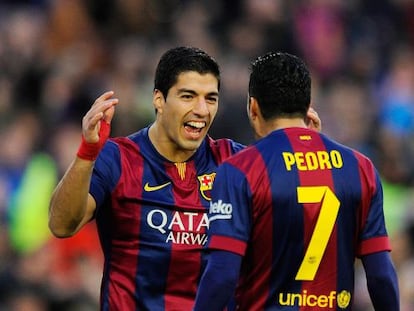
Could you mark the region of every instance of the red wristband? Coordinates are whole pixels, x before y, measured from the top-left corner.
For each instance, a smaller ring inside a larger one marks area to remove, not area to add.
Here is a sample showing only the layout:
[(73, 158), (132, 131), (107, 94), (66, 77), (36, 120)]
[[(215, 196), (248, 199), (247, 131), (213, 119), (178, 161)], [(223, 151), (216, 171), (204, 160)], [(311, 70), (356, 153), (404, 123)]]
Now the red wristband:
[(83, 135), (82, 134), (82, 139), (81, 143), (77, 152), (77, 156), (82, 159), (91, 161), (95, 161), (99, 154), (108, 137), (109, 137), (110, 128), (109, 123), (105, 122), (107, 121), (102, 120), (100, 126), (99, 137), (99, 141), (95, 143), (90, 143), (86, 142), (86, 141)]

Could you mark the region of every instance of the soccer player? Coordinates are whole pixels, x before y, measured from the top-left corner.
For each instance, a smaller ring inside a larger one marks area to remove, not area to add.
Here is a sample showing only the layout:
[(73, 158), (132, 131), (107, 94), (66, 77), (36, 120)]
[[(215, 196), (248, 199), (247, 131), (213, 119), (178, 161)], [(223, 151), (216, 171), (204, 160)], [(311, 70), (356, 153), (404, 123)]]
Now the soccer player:
[(216, 115), (219, 101), (220, 75), (218, 63), (206, 53), (196, 48), (178, 47), (168, 51), (162, 56), (156, 69), (153, 102), (156, 112), (156, 119), (153, 124), (127, 137), (108, 139), (111, 121), (118, 101), (112, 92), (107, 92), (100, 96), (83, 118), (82, 127), (83, 138), (75, 159), (56, 188), (51, 200), (49, 226), (56, 237), (69, 237), (79, 231), (82, 226), (92, 219), (96, 219), (105, 261), (101, 289), (101, 310), (192, 310), (203, 261), (201, 251), (206, 240), (207, 218), (211, 189), (217, 165), (225, 158), (244, 147), (228, 139), (213, 140), (206, 134)]
[[(112, 119), (118, 102), (112, 91), (102, 94), (82, 119), (82, 141), (76, 157), (55, 190), (50, 203), (49, 227), (56, 237), (69, 237), (75, 234), (88, 222), (95, 218), (104, 255), (104, 268), (101, 289), (101, 310), (176, 310), (185, 311), (193, 308), (197, 287), (205, 261), (202, 250), (206, 242), (208, 222), (207, 214), (210, 204), (210, 193), (218, 164), (245, 146), (228, 139), (214, 140), (206, 134), (216, 115), (219, 101), (220, 76), (219, 67), (213, 58), (200, 49), (188, 47), (178, 47), (167, 51), (161, 58), (156, 70), (153, 97), (156, 119), (152, 124), (126, 137), (108, 138)], [(309, 113), (310, 127), (320, 130), (320, 121), (315, 111)]]
[(324, 135), (306, 128), (306, 116), (310, 101), (311, 78), (308, 70), (302, 59), (286, 53), (268, 53), (252, 61), (249, 86), (248, 113), (251, 124), (258, 139), (254, 144), (225, 161), (217, 170), (209, 213), (210, 223), (207, 248), (210, 256), (199, 286), (194, 310), (223, 310), (235, 292), (235, 309), (240, 311), (281, 310), (351, 310), (354, 290), (354, 263), (356, 258), (361, 258), (366, 274), (368, 289), (375, 310), (388, 311), (399, 310), (399, 294), (397, 276), (389, 253), (391, 249), (384, 220), (382, 186), (377, 171), (369, 159), (357, 151), (340, 144)]

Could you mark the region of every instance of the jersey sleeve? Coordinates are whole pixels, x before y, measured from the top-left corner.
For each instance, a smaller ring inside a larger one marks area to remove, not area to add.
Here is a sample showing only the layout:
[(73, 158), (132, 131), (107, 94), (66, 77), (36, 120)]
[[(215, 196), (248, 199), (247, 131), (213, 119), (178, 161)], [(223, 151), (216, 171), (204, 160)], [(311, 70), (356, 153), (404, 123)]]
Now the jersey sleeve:
[(117, 183), (119, 179), (121, 174), (120, 161), (120, 154), (118, 146), (115, 142), (109, 140), (101, 151), (95, 163), (91, 180), (89, 193), (94, 197), (97, 207), (101, 206), (104, 201), (108, 196), (114, 188)]
[(228, 163), (224, 163), (217, 171), (212, 193), (212, 200), (210, 204), (209, 215), (209, 231), (208, 248), (230, 251), (240, 255), (244, 255), (251, 230), (251, 191), (244, 174)]
[(358, 249), (358, 256), (362, 256), (381, 251), (390, 251), (391, 247), (386, 228), (383, 206), (383, 191), (381, 182), (377, 171), (372, 164), (365, 177), (368, 183), (371, 179), (373, 186), (371, 187), (373, 190), (367, 211), (367, 215), (365, 218), (362, 232), (360, 236), (360, 241)]

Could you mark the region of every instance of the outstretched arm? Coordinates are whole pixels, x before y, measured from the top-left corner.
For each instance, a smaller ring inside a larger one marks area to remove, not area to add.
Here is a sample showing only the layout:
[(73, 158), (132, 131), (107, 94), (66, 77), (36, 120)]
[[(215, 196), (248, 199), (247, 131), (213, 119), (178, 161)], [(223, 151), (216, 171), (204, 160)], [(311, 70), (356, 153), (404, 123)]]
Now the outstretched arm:
[(399, 296), (398, 281), (395, 269), (392, 260), (388, 251), (383, 251), (362, 257), (362, 261), (366, 274), (368, 290), (374, 307), (376, 311), (400, 311), (399, 300)]
[(113, 97), (114, 92), (110, 91), (103, 94), (98, 98), (83, 118), (82, 123), (82, 142), (75, 158), (58, 184), (53, 193), (51, 198), (49, 210), (49, 227), (52, 233), (58, 237), (68, 237), (74, 234), (85, 224), (92, 218), (96, 205), (95, 201), (89, 193), (89, 188), (95, 159), (108, 138), (110, 130), (110, 123), (113, 117), (115, 106), (119, 100)]

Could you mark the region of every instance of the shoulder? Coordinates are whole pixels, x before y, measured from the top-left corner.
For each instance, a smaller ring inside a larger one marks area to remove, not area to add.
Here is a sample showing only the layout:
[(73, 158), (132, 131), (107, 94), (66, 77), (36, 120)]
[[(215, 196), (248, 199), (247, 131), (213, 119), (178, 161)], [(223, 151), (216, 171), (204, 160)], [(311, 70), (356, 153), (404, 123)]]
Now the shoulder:
[(107, 145), (109, 145), (109, 148), (114, 148), (119, 150), (122, 149), (127, 149), (131, 148), (135, 149), (144, 144), (148, 141), (148, 135), (147, 137), (148, 129), (149, 128), (144, 128), (127, 136), (123, 136), (113, 137), (108, 140)]
[(323, 137), (325, 141), (330, 142), (326, 145), (331, 144), (328, 149), (335, 149), (339, 150), (342, 154), (347, 154), (355, 158), (358, 162), (360, 166), (373, 167), (374, 165), (371, 159), (360, 151), (356, 149), (338, 142), (321, 134), (321, 137)]
[(259, 172), (263, 169), (264, 165), (263, 157), (260, 152), (257, 148), (255, 143), (244, 148), (235, 154), (228, 158), (223, 161), (223, 166), (231, 167), (242, 172), (247, 173), (253, 166), (255, 172)]
[(357, 166), (360, 174), (366, 176), (366, 180), (370, 180), (374, 181), (374, 180), (378, 179), (378, 172), (373, 162), (369, 157), (358, 150), (349, 146), (340, 143), (336, 141), (321, 134), (324, 140), (328, 150), (337, 150), (341, 155), (343, 159), (344, 163), (346, 163)]
[(234, 154), (245, 148), (245, 145), (244, 145), (228, 138), (214, 139), (208, 136), (207, 141), (208, 145), (212, 152), (214, 156), (218, 161), (220, 163)]

